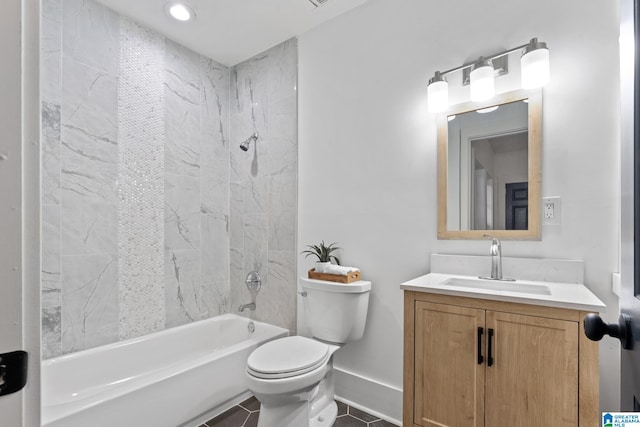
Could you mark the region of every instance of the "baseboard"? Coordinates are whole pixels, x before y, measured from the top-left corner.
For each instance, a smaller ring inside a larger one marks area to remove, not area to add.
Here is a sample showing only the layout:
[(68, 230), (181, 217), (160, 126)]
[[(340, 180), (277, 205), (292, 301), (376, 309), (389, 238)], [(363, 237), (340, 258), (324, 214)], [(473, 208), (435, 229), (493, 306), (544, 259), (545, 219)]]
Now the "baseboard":
[(335, 391), (335, 395), (336, 399), (356, 408), (364, 411), (370, 414), (402, 427), (402, 389), (340, 368), (334, 367)]

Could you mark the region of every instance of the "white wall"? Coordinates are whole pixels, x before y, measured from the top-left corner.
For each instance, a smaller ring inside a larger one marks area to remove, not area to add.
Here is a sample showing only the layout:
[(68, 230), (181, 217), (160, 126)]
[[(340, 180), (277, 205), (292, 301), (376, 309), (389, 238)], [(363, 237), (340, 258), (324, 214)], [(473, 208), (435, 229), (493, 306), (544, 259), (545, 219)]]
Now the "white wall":
[(3, 11), (0, 20), (0, 51), (5, 62), (0, 69), (0, 127), (2, 134), (0, 141), (0, 234), (0, 274), (2, 278), (2, 296), (0, 300), (0, 353), (23, 350), (29, 354), (28, 371), (28, 382), (22, 391), (0, 398), (0, 425), (13, 426), (35, 427), (40, 425), (40, 322), (39, 309), (40, 305), (39, 272), (40, 260), (38, 248), (40, 244), (39, 193), (40, 170), (39, 165), (39, 86), (38, 81), (39, 59), (39, 25), (40, 5), (37, 0), (12, 0), (3, 2)]
[[(360, 266), (364, 278), (373, 281), (367, 328), (363, 341), (350, 344), (336, 356), (336, 368), (391, 386), (384, 388), (387, 401), (394, 402), (402, 385), (403, 303), (399, 283), (430, 271), (428, 253), (487, 254), (489, 244), (485, 241), (438, 241), (436, 237), (436, 116), (426, 113), (426, 85), (435, 70), (443, 70), (497, 50), (525, 43), (533, 36), (549, 44), (552, 79), (543, 92), (542, 194), (562, 197), (563, 225), (543, 227), (541, 242), (503, 242), (504, 256), (584, 259), (586, 283), (608, 306), (608, 320), (617, 319), (617, 300), (610, 290), (610, 275), (618, 266), (617, 224), (619, 119), (618, 50), (618, 2), (568, 0), (560, 2), (549, 0), (530, 2), (501, 0), (444, 2), (372, 0), (368, 3), (299, 37), (299, 249), (318, 240), (337, 241), (343, 248), (343, 264)], [(614, 411), (619, 405), (618, 343), (607, 339), (601, 346), (601, 407)], [(519, 82), (518, 60), (512, 60), (512, 73), (496, 81), (498, 92), (516, 89)], [(400, 418), (401, 407), (388, 409), (378, 409), (392, 418)], [(298, 272), (305, 272), (312, 263), (299, 255)], [(453, 92), (454, 102), (463, 101), (463, 89)], [(299, 332), (304, 333), (302, 310), (298, 312)], [(361, 406), (377, 404), (362, 397)]]

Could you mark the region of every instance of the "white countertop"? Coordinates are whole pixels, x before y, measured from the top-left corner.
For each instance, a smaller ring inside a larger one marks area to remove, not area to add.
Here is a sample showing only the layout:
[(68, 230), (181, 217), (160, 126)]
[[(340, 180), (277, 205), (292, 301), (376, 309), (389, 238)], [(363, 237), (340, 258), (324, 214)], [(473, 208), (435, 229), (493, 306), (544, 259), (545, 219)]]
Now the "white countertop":
[[(401, 289), (405, 290), (500, 301), (578, 310), (600, 312), (606, 311), (606, 305), (600, 300), (583, 284), (531, 281), (516, 280), (510, 281), (479, 280), (477, 276), (470, 276), (436, 273), (429, 273), (401, 284)], [(550, 294), (532, 293), (524, 291), (508, 291), (510, 284), (516, 288), (521, 285), (524, 289), (528, 287), (548, 290)], [(494, 285), (503, 289), (484, 289), (471, 286), (458, 286), (446, 283), (455, 283), (456, 279), (464, 282), (490, 286)]]

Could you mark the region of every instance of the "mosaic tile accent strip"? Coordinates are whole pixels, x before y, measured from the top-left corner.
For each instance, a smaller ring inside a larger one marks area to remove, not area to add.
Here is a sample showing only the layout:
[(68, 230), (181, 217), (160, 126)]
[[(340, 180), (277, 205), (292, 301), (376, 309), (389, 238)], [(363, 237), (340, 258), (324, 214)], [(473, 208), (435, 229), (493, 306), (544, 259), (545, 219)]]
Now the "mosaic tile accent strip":
[(119, 206), (118, 215), (119, 304), (120, 322), (120, 339), (132, 338), (163, 329), (165, 324), (164, 259), (164, 43), (163, 37), (125, 18), (121, 18), (120, 33), (120, 62), (118, 108), (118, 185)]
[[(297, 166), (297, 43), (294, 38), (234, 67), (231, 87), (231, 69), (121, 17), (95, 0), (42, 0), (42, 65), (43, 262), (42, 293), (43, 346), (46, 359), (232, 311), (251, 298), (243, 281), (248, 271), (257, 268), (263, 277), (263, 290), (258, 297), (258, 310), (245, 315), (295, 330)], [(248, 153), (242, 152), (237, 145), (256, 130), (261, 137)]]

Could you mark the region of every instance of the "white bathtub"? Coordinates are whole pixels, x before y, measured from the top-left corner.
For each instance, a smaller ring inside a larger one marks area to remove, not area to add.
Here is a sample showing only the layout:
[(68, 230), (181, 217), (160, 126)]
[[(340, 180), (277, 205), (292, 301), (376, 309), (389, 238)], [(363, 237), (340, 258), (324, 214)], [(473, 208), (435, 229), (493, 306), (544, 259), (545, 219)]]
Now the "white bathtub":
[(171, 427), (198, 425), (249, 396), (244, 377), (246, 361), (251, 351), (263, 342), (288, 335), (288, 330), (256, 321), (254, 333), (248, 331), (249, 320), (233, 314), (227, 314), (145, 336), (59, 357), (42, 362), (42, 406), (43, 427), (123, 427), (138, 426)]

